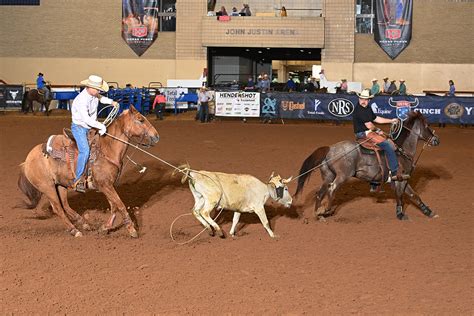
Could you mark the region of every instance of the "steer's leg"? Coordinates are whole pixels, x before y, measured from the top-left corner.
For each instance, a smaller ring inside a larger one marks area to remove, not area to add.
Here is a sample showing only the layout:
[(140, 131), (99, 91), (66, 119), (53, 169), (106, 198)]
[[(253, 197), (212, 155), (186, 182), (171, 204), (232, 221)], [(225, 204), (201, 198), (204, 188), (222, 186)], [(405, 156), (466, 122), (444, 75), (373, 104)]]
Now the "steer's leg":
[(255, 212), (258, 216), (262, 224), (267, 231), (270, 236), (270, 237), (274, 238), (278, 237), (278, 236), (274, 234), (270, 227), (265, 211), (264, 207), (261, 208), (257, 209), (256, 208)]
[(232, 227), (231, 226), (230, 234), (234, 237), (235, 237), (236, 229), (236, 227), (239, 221), (241, 214), (240, 212), (234, 212)]
[(215, 207), (216, 207), (217, 203), (213, 203), (208, 201), (206, 201), (203, 208), (200, 213), (205, 220), (210, 224), (221, 238), (225, 238), (224, 232), (222, 230), (215, 221), (211, 218), (210, 214)]

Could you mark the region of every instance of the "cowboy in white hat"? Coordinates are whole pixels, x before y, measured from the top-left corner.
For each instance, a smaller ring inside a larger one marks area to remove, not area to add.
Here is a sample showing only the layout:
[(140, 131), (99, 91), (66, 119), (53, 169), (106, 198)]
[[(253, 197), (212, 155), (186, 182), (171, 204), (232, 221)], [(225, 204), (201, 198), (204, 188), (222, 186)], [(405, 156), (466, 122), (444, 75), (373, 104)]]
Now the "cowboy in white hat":
[(103, 80), (100, 76), (95, 75), (91, 75), (85, 80), (81, 81), (81, 85), (86, 86), (78, 96), (74, 100), (71, 107), (72, 120), (71, 129), (77, 144), (78, 150), (79, 151), (75, 173), (75, 177), (73, 186), (76, 191), (81, 192), (85, 192), (85, 182), (82, 176), (89, 157), (90, 150), (87, 136), (90, 128), (94, 128), (98, 129), (101, 136), (106, 133), (106, 126), (97, 121), (97, 109), (99, 101), (104, 104), (118, 104), (112, 100), (99, 94), (101, 92), (107, 92), (109, 89), (107, 82)]
[(388, 161), (390, 172), (387, 182), (396, 181), (403, 181), (408, 179), (406, 175), (398, 175), (398, 162), (393, 145), (387, 139), (379, 136), (384, 136), (384, 133), (374, 125), (374, 122), (380, 124), (396, 123), (398, 120), (397, 118), (389, 119), (377, 116), (369, 105), (369, 100), (374, 97), (367, 88), (359, 94), (359, 103), (355, 108), (353, 115), (353, 122), (354, 132), (357, 139), (369, 138), (380, 147), (384, 151)]
[(376, 95), (380, 93), (380, 87), (378, 83), (377, 82), (377, 78), (373, 78), (372, 81), (372, 86), (370, 90), (370, 92), (372, 95)]

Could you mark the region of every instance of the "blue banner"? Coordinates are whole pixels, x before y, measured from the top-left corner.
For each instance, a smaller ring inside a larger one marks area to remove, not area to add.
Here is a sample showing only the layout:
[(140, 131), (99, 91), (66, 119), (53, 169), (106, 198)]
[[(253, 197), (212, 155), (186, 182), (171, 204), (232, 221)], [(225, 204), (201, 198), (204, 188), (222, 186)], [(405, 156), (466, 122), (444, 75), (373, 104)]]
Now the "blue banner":
[[(333, 120), (352, 120), (352, 114), (358, 103), (358, 96), (354, 94), (327, 94), (305, 93), (295, 93), (273, 93), (261, 94), (261, 116), (269, 118), (279, 117), (285, 119)], [(474, 98), (470, 97), (415, 96), (377, 96), (370, 100), (370, 105), (376, 115), (382, 117), (391, 118), (398, 117), (405, 120), (408, 111), (413, 110), (421, 112), (427, 119), (431, 123), (474, 124)]]

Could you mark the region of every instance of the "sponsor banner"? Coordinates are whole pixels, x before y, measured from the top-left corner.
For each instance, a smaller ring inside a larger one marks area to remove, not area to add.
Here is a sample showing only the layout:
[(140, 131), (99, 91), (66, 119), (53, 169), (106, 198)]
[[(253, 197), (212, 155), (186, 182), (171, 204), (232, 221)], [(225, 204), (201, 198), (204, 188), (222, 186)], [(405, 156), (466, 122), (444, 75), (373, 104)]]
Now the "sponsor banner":
[(159, 7), (159, 1), (149, 0), (122, 0), (122, 38), (137, 55), (140, 56), (151, 46), (158, 36), (158, 26), (159, 21), (158, 17)]
[(166, 88), (168, 89), (163, 89), (161, 92), (165, 95), (166, 99), (166, 104), (165, 108), (168, 109), (175, 109), (175, 101), (176, 103), (176, 108), (181, 109), (187, 109), (188, 107), (188, 103), (183, 101), (184, 102), (179, 102), (179, 101), (182, 97), (183, 96), (188, 93), (188, 88)]
[(305, 119), (328, 120), (348, 120), (352, 119), (351, 113), (352, 114), (358, 101), (357, 95), (349, 95), (302, 93), (281, 93), (273, 96), (277, 105), (280, 117), (290, 119)]
[(246, 117), (260, 117), (260, 93), (254, 92), (245, 92), (233, 91), (231, 92), (215, 92), (215, 115), (218, 116)]
[(24, 90), (22, 85), (0, 85), (0, 107), (9, 108), (21, 108)]
[(374, 39), (377, 43), (391, 59), (395, 59), (409, 44), (412, 36), (412, 24), (413, 0), (375, 0), (375, 7)]
[[(377, 96), (370, 100), (369, 105), (377, 116), (392, 118), (398, 117), (402, 120), (406, 119), (410, 110), (421, 112), (427, 119), (429, 123), (474, 124), (474, 98), (470, 97), (413, 96)], [(280, 118), (292, 119), (335, 120), (352, 120), (352, 114), (358, 103), (358, 99), (357, 95), (349, 94), (324, 94), (302, 93), (274, 93), (262, 98), (262, 117), (269, 109), (277, 111), (270, 111)]]

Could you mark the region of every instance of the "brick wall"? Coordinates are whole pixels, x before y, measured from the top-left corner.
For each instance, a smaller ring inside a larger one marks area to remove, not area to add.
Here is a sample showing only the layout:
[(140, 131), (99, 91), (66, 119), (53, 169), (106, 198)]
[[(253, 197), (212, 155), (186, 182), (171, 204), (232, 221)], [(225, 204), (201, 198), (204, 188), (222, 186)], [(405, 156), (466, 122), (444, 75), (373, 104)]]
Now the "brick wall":
[(340, 62), (354, 62), (354, 33), (355, 7), (354, 0), (325, 0), (324, 4), (325, 28), (325, 47), (322, 52), (322, 63), (339, 61)]

